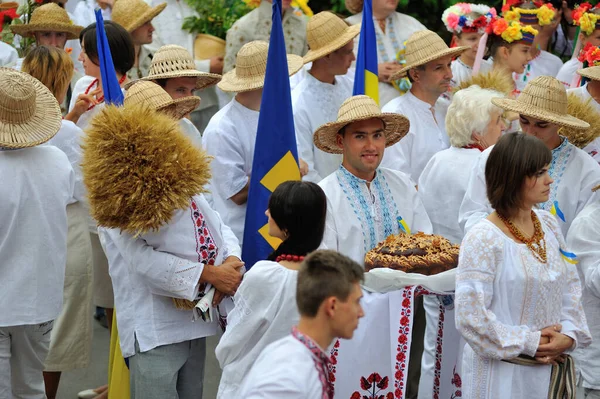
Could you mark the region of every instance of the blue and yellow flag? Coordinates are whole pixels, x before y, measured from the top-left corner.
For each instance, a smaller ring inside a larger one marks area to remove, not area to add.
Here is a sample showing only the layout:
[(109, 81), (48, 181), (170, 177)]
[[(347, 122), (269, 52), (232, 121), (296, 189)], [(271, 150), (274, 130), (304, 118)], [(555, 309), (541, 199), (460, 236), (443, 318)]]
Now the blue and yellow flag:
[(281, 19), (282, 13), (281, 0), (273, 0), (272, 25), (264, 86), (259, 118), (246, 215), (242, 257), (248, 269), (259, 260), (264, 260), (281, 242), (268, 234), (268, 220), (265, 213), (270, 195), (280, 183), (291, 180), (300, 180), (291, 98), (286, 50)]
[(372, 0), (364, 0), (363, 7), (362, 24), (359, 39), (359, 45), (356, 65), (353, 95), (366, 95), (372, 98), (379, 104), (378, 81), (378, 72), (377, 45), (375, 31), (372, 14)]

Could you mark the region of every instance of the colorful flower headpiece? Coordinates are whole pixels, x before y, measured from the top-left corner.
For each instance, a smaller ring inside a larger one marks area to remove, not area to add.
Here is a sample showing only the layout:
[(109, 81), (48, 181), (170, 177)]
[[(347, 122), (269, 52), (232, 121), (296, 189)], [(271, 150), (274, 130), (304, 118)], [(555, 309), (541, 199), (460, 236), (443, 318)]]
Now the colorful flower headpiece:
[(503, 18), (496, 18), (493, 22), (488, 30), (489, 32), (501, 37), (505, 41), (508, 43), (519, 42), (523, 42), (528, 44), (532, 44), (535, 37), (538, 33), (538, 31), (529, 25), (523, 25), (516, 21), (509, 22)]
[(599, 8), (600, 4), (599, 2), (595, 7), (590, 4), (586, 2), (578, 5), (574, 10), (572, 15), (574, 24), (580, 26), (581, 31), (588, 36), (592, 34), (596, 29), (600, 29), (600, 15), (596, 14), (593, 12)]
[(475, 32), (483, 34), (492, 21), (496, 18), (496, 10), (485, 5), (480, 4), (458, 3), (445, 10), (442, 16), (442, 20), (448, 30), (455, 34), (459, 34), (463, 32), (473, 33)]
[(590, 43), (587, 43), (585, 47), (581, 51), (579, 55), (578, 60), (587, 65), (584, 65), (585, 67), (600, 66), (600, 47), (594, 46)]
[[(537, 24), (541, 26), (550, 25), (555, 17), (557, 12), (551, 3), (535, 2), (531, 2), (523, 3), (522, 0), (507, 0), (502, 9), (503, 16), (508, 22), (517, 21), (525, 25), (533, 25)], [(531, 6), (528, 8), (523, 8), (527, 4)]]

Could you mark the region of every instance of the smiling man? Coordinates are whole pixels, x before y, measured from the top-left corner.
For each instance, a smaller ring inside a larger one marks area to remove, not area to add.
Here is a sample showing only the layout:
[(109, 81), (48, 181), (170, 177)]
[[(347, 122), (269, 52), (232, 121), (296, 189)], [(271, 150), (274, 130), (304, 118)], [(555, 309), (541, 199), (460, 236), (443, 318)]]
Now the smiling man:
[(391, 101), (383, 107), (383, 111), (404, 114), (410, 121), (410, 130), (406, 138), (388, 150), (383, 165), (392, 169), (408, 173), (415, 183), (431, 157), (437, 152), (449, 148), (449, 140), (445, 130), (445, 117), (448, 105), (446, 100), (440, 97), (449, 90), (452, 78), (451, 59), (470, 48), (462, 47), (449, 48), (437, 34), (431, 31), (425, 30), (412, 34), (406, 44), (406, 66), (390, 78), (396, 80), (407, 75), (412, 84), (411, 88), (406, 94)]
[(390, 235), (409, 230), (429, 233), (433, 230), (430, 221), (414, 186), (410, 179), (403, 173), (379, 167), (386, 148), (400, 141), (408, 133), (409, 121), (403, 115), (382, 113), (375, 101), (366, 96), (354, 96), (345, 101), (340, 108), (337, 120), (323, 125), (314, 134), (314, 144), (322, 151), (343, 156), (342, 166), (319, 183), (327, 197), (327, 209), (326, 228), (322, 247), (339, 251), (364, 266), (365, 254)]

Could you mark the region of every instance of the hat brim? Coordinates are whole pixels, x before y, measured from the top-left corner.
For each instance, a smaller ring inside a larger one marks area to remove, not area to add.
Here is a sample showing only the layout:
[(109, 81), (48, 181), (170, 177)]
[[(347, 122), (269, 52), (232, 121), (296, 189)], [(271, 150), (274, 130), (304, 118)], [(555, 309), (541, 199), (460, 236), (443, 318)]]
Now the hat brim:
[(200, 97), (194, 96), (189, 96), (174, 100), (173, 102), (163, 107), (159, 108), (159, 112), (160, 111), (166, 112), (178, 120), (183, 118), (197, 108), (201, 101)]
[(31, 24), (26, 24), (10, 25), (10, 29), (12, 33), (17, 34), (24, 37), (33, 37), (35, 32), (47, 31), (50, 32), (65, 32), (67, 35), (67, 40), (71, 40), (78, 39), (80, 33), (84, 28), (78, 25), (66, 25), (58, 23), (51, 23)]
[[(252, 77), (237, 77), (236, 68), (222, 76), (221, 80), (217, 85), (223, 92), (243, 92), (260, 89), (264, 86), (265, 75), (263, 75)], [(287, 54), (288, 71), (288, 75), (291, 76), (298, 72), (304, 65), (302, 57), (295, 55)]]
[(600, 66), (593, 66), (595, 67), (590, 67), (578, 70), (576, 71), (579, 75), (592, 80), (600, 80)]
[(409, 131), (410, 125), (409, 119), (400, 114), (386, 113), (368, 115), (348, 121), (334, 122), (327, 123), (318, 128), (315, 132), (313, 137), (313, 141), (316, 147), (325, 152), (333, 154), (342, 154), (343, 150), (337, 145), (336, 137), (340, 130), (351, 123), (376, 118), (381, 119), (385, 125), (384, 133), (386, 138), (386, 148), (395, 144), (401, 140)]
[(547, 122), (566, 127), (576, 129), (586, 129), (590, 127), (588, 123), (584, 121), (567, 114), (559, 114), (534, 106), (520, 102), (518, 99), (500, 98), (493, 98), (491, 103), (505, 110), (515, 112), (521, 115), (525, 115), (534, 118), (543, 120)]
[(26, 122), (18, 124), (7, 123), (0, 121), (0, 147), (17, 149), (36, 146), (46, 142), (56, 135), (62, 125), (62, 116), (60, 107), (55, 97), (42, 83), (28, 75), (28, 77), (33, 85), (36, 93), (36, 104), (35, 113), (32, 118)]
[(335, 39), (326, 46), (315, 50), (309, 50), (303, 58), (304, 64), (314, 61), (334, 52), (335, 51), (345, 46), (357, 36), (360, 32), (361, 24), (357, 24), (348, 27), (344, 33)]
[(152, 20), (166, 8), (167, 4), (166, 2), (158, 5), (148, 10), (141, 15), (136, 19), (135, 19), (133, 23), (127, 26), (128, 32), (131, 33), (146, 23)]
[(443, 51), (424, 58), (416, 62), (411, 64), (407, 64), (400, 70), (391, 76), (389, 80), (391, 82), (405, 77), (409, 70), (416, 67), (423, 65), (435, 60), (448, 56), (453, 56), (458, 55), (471, 48), (467, 46), (462, 46), (460, 47), (453, 47)]
[[(163, 79), (168, 79), (184, 77), (196, 77), (197, 79), (195, 90), (201, 90), (214, 85), (221, 81), (221, 75), (203, 72), (195, 70), (185, 70), (183, 71), (176, 71), (157, 74), (141, 78), (141, 80), (150, 81), (158, 80)], [(129, 85), (133, 84), (131, 81)]]

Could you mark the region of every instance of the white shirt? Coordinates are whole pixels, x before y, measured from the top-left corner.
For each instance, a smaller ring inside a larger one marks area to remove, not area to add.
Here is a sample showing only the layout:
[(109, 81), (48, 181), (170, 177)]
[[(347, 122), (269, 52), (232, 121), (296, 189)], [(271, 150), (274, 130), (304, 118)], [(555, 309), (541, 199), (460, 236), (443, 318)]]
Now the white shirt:
[[(100, 8), (96, 0), (79, 0), (77, 4), (73, 13), (73, 19), (75, 23), (81, 26), (86, 27), (91, 24), (96, 22), (96, 20), (94, 11), (96, 8)], [(109, 6), (101, 10), (104, 21), (111, 20), (111, 16), (112, 10)]]
[[(467, 81), (472, 77), (473, 73), (473, 68), (465, 64), (460, 58), (457, 58), (451, 62), (451, 68), (453, 76), (452, 81), (452, 85), (455, 87), (459, 86), (463, 81)], [(492, 63), (487, 60), (482, 60), (482, 62), (478, 74), (483, 73), (489, 73), (492, 69)]]
[(600, 253), (600, 202), (596, 201), (585, 207), (574, 220), (567, 236), (567, 246), (577, 256), (578, 262), (577, 267), (583, 288), (583, 306), (592, 338), (592, 345), (582, 350), (575, 350), (574, 355), (578, 371), (583, 375), (583, 387), (600, 391)]
[(467, 233), (462, 241), (456, 280), (455, 311), (456, 326), (467, 343), (463, 347), (461, 379), (463, 398), (474, 399), (483, 398), (547, 399), (551, 369), (551, 365), (519, 366), (502, 361), (522, 354), (534, 356), (539, 344), (541, 330), (551, 325), (562, 324), (561, 333), (573, 338), (577, 347), (586, 347), (591, 341), (581, 301), (581, 288), (576, 268), (562, 259), (559, 250), (567, 250), (565, 243), (556, 219), (546, 211), (535, 211), (543, 227), (547, 251), (547, 263), (540, 262), (526, 245), (516, 243), (487, 219), (482, 220)]
[[(385, 34), (381, 29), (377, 20), (373, 18), (377, 43), (378, 59), (378, 64), (396, 61), (398, 52), (404, 49), (406, 40), (415, 32), (428, 29), (424, 25), (414, 18), (410, 16), (396, 12), (392, 12), (386, 19), (386, 29)], [(394, 98), (398, 97), (401, 93), (390, 84), (386, 82), (379, 82), (379, 100), (382, 107)], [(361, 23), (363, 14), (362, 12), (351, 16), (346, 19), (349, 24), (354, 25)], [(359, 39), (355, 39), (355, 46), (354, 51), (356, 56), (358, 53)]]
[(429, 219), (412, 181), (403, 173), (384, 168), (377, 169), (375, 177), (368, 187), (366, 181), (354, 176), (341, 165), (338, 170), (324, 179), (319, 184), (327, 196), (327, 212), (325, 233), (321, 247), (338, 251), (363, 265), (366, 253), (391, 234), (397, 234), (401, 231), (399, 220), (403, 220), (413, 233), (420, 231), (429, 233), (433, 230)]
[(315, 363), (314, 355), (307, 349), (305, 345), (290, 335), (271, 344), (262, 352), (242, 383), (239, 398), (250, 399), (314, 399), (323, 397), (323, 389)]
[(0, 41), (0, 67), (4, 67), (16, 62), (19, 57), (17, 52), (15, 48), (4, 42)]
[[(600, 200), (600, 194), (591, 192), (592, 188), (600, 184), (600, 166), (588, 154), (569, 143), (567, 139), (563, 139), (561, 145), (552, 151), (552, 162), (550, 166), (549, 173), (554, 182), (551, 186), (550, 197), (548, 201), (537, 205), (540, 209), (551, 211), (556, 202), (560, 211), (564, 215), (564, 219), (557, 217), (558, 222), (563, 234), (566, 235), (572, 222), (579, 212), (591, 201)], [(465, 233), (474, 225), (493, 211), (487, 198), (485, 180), (485, 164), (493, 147), (490, 147), (483, 152), (475, 163), (471, 171), (467, 188), (459, 213), (459, 222)]]
[(190, 207), (185, 210), (177, 210), (170, 221), (156, 232), (144, 234), (136, 238), (118, 229), (99, 228), (100, 240), (109, 262), (109, 270), (113, 283), (121, 348), (124, 358), (135, 354), (134, 345), (136, 338), (142, 353), (158, 346), (181, 342), (213, 335), (217, 332), (217, 322), (192, 321), (192, 312), (177, 309), (171, 298), (196, 299), (199, 291), (199, 279), (208, 260), (207, 253), (216, 251), (215, 265), (219, 265), (229, 256), (240, 257), (241, 251), (236, 238), (214, 210), (209, 205), (202, 194), (190, 198)]
[(266, 346), (288, 335), (293, 326), (299, 322), (299, 316), (296, 304), (297, 271), (288, 269), (278, 263), (270, 261), (259, 261), (244, 276), (242, 283), (234, 296), (235, 307), (228, 315), (228, 323), (226, 331), (220, 340), (215, 352), (223, 371), (220, 382), (217, 398), (234, 398), (239, 397), (238, 390), (241, 382)]
[(478, 149), (468, 149), (452, 147), (435, 154), (425, 168), (418, 181), (418, 192), (432, 224), (434, 234), (442, 235), (455, 244), (460, 244), (463, 237), (463, 232), (458, 222), (459, 209), (467, 188), (470, 172), (481, 153)]
[(513, 74), (513, 76), (517, 90), (522, 91), (530, 81), (539, 76), (548, 76), (555, 77), (563, 66), (563, 63), (561, 59), (555, 55), (546, 51), (541, 50), (538, 56), (531, 60), (526, 67), (523, 74)]
[(583, 64), (576, 58), (573, 58), (565, 63), (556, 75), (556, 79), (560, 81), (565, 87), (567, 89), (571, 88), (571, 84), (576, 76), (577, 75), (577, 81), (580, 81), (581, 77), (576, 74), (576, 71), (583, 68)]
[(323, 83), (307, 72), (305, 77), (292, 93), (292, 101), (294, 116), (294, 123), (300, 158), (308, 164), (309, 172), (303, 179), (317, 183), (322, 179), (335, 171), (341, 163), (342, 159), (341, 154), (333, 154), (327, 153), (315, 147), (313, 140), (314, 132), (322, 125), (336, 120), (339, 109), (344, 101), (352, 96), (353, 86), (353, 81), (345, 76), (337, 76), (334, 84)]
[[(588, 87), (587, 83), (582, 86), (576, 88), (568, 89), (567, 92), (569, 94), (573, 93), (579, 97), (584, 101), (590, 100), (590, 104), (600, 113), (600, 104), (589, 94)], [(590, 155), (595, 160), (600, 164), (600, 138), (597, 138), (581, 149)]]
[(0, 326), (10, 326), (38, 324), (55, 319), (61, 310), (63, 299), (64, 277), (66, 261), (67, 225), (67, 205), (72, 201), (75, 177), (67, 156), (60, 150), (52, 146), (39, 146), (30, 148), (11, 150), (0, 150), (0, 170), (3, 174), (0, 193), (0, 279), (2, 286), (0, 293)]
[[(93, 91), (98, 87), (98, 83), (93, 83), (96, 79), (90, 76), (86, 75), (77, 81), (72, 91), (72, 95), (69, 107), (69, 112), (73, 109), (79, 95), (87, 92), (89, 93)], [(79, 118), (76, 124), (80, 129), (85, 130), (93, 117), (97, 115), (105, 105), (105, 103), (101, 102), (82, 114)]]
[(242, 190), (248, 182), (252, 167), (258, 123), (259, 112), (248, 109), (234, 99), (230, 103), (213, 116), (204, 133), (202, 143), (208, 154), (214, 157), (211, 165), (213, 178), (210, 183), (213, 203), (215, 210), (221, 214), (226, 225), (230, 227), (238, 239), (242, 244), (247, 204), (237, 205), (230, 198)]
[(398, 113), (407, 117), (410, 122), (410, 129), (407, 135), (391, 147), (386, 148), (382, 163), (383, 167), (401, 171), (409, 175), (413, 181), (417, 182), (424, 168), (434, 154), (449, 147), (449, 139), (445, 130), (445, 119), (448, 107), (448, 101), (440, 97), (434, 106), (419, 99), (410, 91), (404, 95), (395, 99), (382, 108), (382, 112)]
[(192, 142), (197, 149), (202, 149), (202, 136), (198, 130), (190, 120), (186, 118), (182, 118), (179, 122), (179, 125), (183, 133), (192, 140)]

